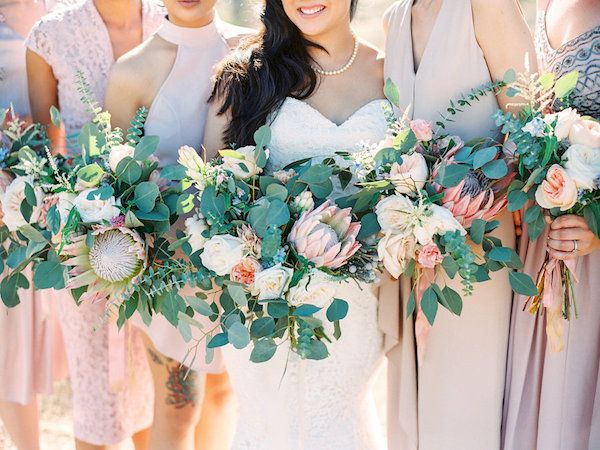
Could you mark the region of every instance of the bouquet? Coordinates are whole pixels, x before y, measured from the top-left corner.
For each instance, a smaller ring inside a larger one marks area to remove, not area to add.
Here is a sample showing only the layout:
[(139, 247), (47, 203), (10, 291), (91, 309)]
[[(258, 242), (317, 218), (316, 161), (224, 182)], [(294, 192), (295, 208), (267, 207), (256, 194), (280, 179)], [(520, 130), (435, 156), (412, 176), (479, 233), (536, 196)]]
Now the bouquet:
[[(596, 235), (600, 237), (600, 191), (598, 182), (600, 177), (600, 123), (590, 118), (581, 117), (576, 110), (565, 104), (578, 79), (578, 72), (571, 72), (558, 79), (551, 73), (541, 75), (519, 74), (510, 85), (510, 92), (514, 95), (519, 94), (526, 102), (524, 110), (518, 115), (497, 113), (497, 123), (503, 126), (513, 150), (518, 167), (518, 178), (511, 184), (508, 199), (510, 210), (516, 211), (528, 205), (524, 213), (524, 220), (528, 225), (528, 233), (531, 240), (537, 239), (545, 225), (544, 216), (557, 217), (566, 213), (585, 217), (590, 228)], [(572, 310), (577, 315), (576, 300), (573, 293), (573, 284), (576, 280), (574, 269), (575, 259), (557, 260), (547, 254), (538, 274), (536, 286), (530, 286), (524, 294), (529, 296), (525, 305), (532, 314), (545, 307), (547, 314), (547, 333), (552, 348), (556, 351), (563, 349), (562, 328), (562, 319), (570, 320)]]
[[(198, 203), (193, 215), (186, 220), (188, 252), (198, 271), (198, 278), (205, 279), (203, 290), (217, 292), (221, 298), (209, 304), (206, 293), (200, 293), (186, 299), (195, 311), (210, 318), (216, 325), (210, 330), (202, 331), (209, 350), (229, 344), (240, 350), (252, 344), (251, 362), (269, 361), (283, 342), (289, 341), (289, 348), (303, 358), (318, 360), (328, 356), (327, 344), (331, 339), (324, 324), (325, 320), (333, 325), (333, 339), (341, 336), (340, 322), (347, 314), (349, 304), (335, 293), (340, 281), (359, 281), (372, 282), (376, 280), (377, 258), (375, 247), (361, 241), (361, 224), (354, 219), (349, 208), (342, 209), (326, 198), (332, 193), (333, 168), (325, 162), (317, 164), (307, 160), (268, 175), (263, 174), (269, 155), (270, 128), (263, 126), (255, 134), (256, 145), (220, 151), (220, 156), (208, 163), (190, 147), (181, 147), (179, 161), (186, 168), (187, 179), (197, 190), (193, 200)], [(183, 303), (178, 307), (183, 312)]]
[[(511, 269), (523, 267), (514, 249), (502, 246), (501, 240), (489, 234), (500, 224), (495, 218), (507, 206), (507, 189), (512, 177), (505, 157), (503, 145), (490, 139), (478, 139), (465, 143), (457, 136), (450, 136), (440, 133), (441, 127), (434, 131), (432, 123), (421, 119), (407, 120), (406, 115), (396, 118), (390, 106), (385, 104), (389, 127), (388, 138), (376, 145), (363, 145), (361, 152), (342, 155), (353, 162), (351, 167), (358, 179), (359, 191), (341, 201), (341, 206), (351, 206), (356, 214), (373, 208), (362, 219), (367, 222), (372, 233), (379, 232), (378, 253), (382, 263), (394, 279), (403, 274), (412, 280), (412, 289), (407, 308), (408, 316), (417, 310), (415, 329), (420, 358), (428, 331), (433, 324), (440, 304), (456, 315), (461, 315), (462, 295), (451, 288), (445, 279), (460, 278), (463, 295), (470, 295), (475, 283), (489, 280), (489, 271), (496, 271), (506, 267)], [(398, 90), (389, 80), (386, 84), (386, 94), (391, 103), (398, 105)], [(524, 274), (510, 272), (510, 281), (514, 290), (520, 291)]]

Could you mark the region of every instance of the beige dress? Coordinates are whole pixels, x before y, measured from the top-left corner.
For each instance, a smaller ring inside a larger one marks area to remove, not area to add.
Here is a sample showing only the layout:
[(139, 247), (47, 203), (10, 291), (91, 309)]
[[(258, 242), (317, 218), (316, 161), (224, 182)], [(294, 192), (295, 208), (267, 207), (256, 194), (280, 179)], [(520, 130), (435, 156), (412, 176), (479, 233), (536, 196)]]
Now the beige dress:
[[(389, 397), (388, 420), (390, 449), (498, 449), (500, 445), (503, 391), (512, 294), (506, 270), (491, 274), (491, 280), (477, 285), (472, 296), (465, 298), (461, 317), (455, 317), (441, 307), (429, 336), (422, 364), (417, 365), (413, 318), (404, 318), (410, 287), (408, 280), (402, 280), (399, 337), (399, 344), (389, 351)], [(389, 27), (386, 49), (385, 76), (398, 84), (402, 108), (411, 106), (411, 117), (437, 121), (445, 111), (451, 99), (458, 99), (460, 95), (491, 81), (483, 54), (476, 40), (470, 0), (444, 0), (418, 69), (414, 72), (411, 24), (411, 0), (402, 0), (391, 7), (385, 15)], [(448, 133), (460, 135), (464, 140), (480, 136), (493, 136), (498, 133), (491, 116), (498, 107), (495, 97), (487, 95), (454, 118), (447, 128)], [(515, 247), (513, 217), (504, 213), (496, 233), (506, 247)], [(460, 292), (460, 283), (455, 280), (448, 285)]]

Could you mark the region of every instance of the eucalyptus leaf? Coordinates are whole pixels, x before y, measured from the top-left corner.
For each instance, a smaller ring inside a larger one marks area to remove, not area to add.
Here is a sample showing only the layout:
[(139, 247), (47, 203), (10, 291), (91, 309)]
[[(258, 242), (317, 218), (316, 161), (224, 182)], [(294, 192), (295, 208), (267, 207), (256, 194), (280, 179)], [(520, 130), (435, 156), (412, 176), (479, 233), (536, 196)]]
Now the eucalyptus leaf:
[(475, 219), (472, 223), (470, 230), (470, 235), (471, 239), (475, 244), (479, 245), (481, 244), (486, 230), (486, 226), (487, 222), (482, 219)]
[(250, 356), (250, 361), (256, 363), (266, 362), (272, 358), (277, 350), (277, 346), (275, 342), (272, 338), (265, 338), (257, 341), (255, 344)]
[(391, 78), (387, 78), (385, 82), (384, 89), (384, 93), (386, 97), (390, 102), (393, 105), (399, 108), (400, 106), (400, 97), (399, 90), (396, 84), (392, 80)]
[(498, 147), (487, 147), (478, 150), (474, 153), (473, 160), (473, 168), (477, 169), (494, 160), (498, 153)]
[(230, 326), (227, 333), (229, 342), (237, 349), (242, 349), (246, 347), (250, 342), (250, 334), (247, 328), (240, 322), (236, 322)]
[(436, 180), (437, 183), (445, 187), (453, 187), (459, 184), (466, 176), (470, 169), (469, 166), (462, 164), (448, 164), (444, 161), (440, 166)]
[(338, 321), (344, 319), (347, 315), (349, 308), (348, 302), (342, 299), (337, 299), (336, 297), (326, 311), (326, 316), (329, 321), (332, 322)]
[(156, 150), (158, 146), (159, 142), (159, 136), (143, 136), (137, 144), (135, 148), (133, 158), (137, 161), (143, 161), (149, 158)]
[(576, 87), (579, 76), (578, 71), (574, 70), (564, 75), (557, 80), (554, 86), (554, 92), (556, 97), (560, 99), (568, 96), (573, 90)]
[(430, 286), (424, 291), (421, 301), (421, 308), (429, 323), (433, 325), (438, 309), (438, 305), (437, 296), (434, 289)]
[(503, 179), (508, 173), (508, 167), (505, 161), (501, 159), (497, 160), (491, 161), (485, 164), (482, 168), (482, 170), (485, 176), (493, 180)]
[(121, 160), (117, 166), (116, 171), (116, 175), (119, 180), (131, 186), (135, 184), (140, 178), (142, 174), (142, 169), (137, 161), (130, 157), (126, 157)]
[(134, 193), (134, 202), (138, 208), (140, 210), (145, 213), (149, 213), (155, 208), (156, 200), (160, 193), (157, 184), (149, 181), (139, 183), (135, 188)]
[(528, 296), (538, 295), (538, 290), (530, 276), (526, 274), (518, 272), (509, 272), (509, 281), (512, 288), (516, 293)]
[(52, 124), (57, 128), (61, 128), (61, 121), (62, 123), (60, 111), (53, 105), (50, 108), (50, 115)]
[(253, 339), (259, 339), (271, 335), (275, 330), (275, 323), (273, 318), (268, 316), (264, 316), (266, 317), (261, 317), (253, 321), (250, 330), (250, 334)]

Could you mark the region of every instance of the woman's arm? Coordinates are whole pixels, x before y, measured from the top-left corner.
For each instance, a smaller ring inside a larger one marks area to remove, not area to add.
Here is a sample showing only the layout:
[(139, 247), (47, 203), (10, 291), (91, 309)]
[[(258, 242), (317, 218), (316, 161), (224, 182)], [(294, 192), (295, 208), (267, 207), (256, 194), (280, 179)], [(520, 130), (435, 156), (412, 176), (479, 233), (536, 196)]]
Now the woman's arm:
[(206, 155), (207, 159), (215, 157), (218, 151), (228, 146), (228, 143), (223, 142), (223, 134), (229, 121), (228, 114), (217, 115), (220, 108), (218, 99), (210, 104), (204, 132), (204, 143), (203, 145), (207, 153)]
[(130, 126), (130, 122), (137, 110), (141, 105), (136, 87), (140, 84), (134, 73), (132, 73), (128, 64), (117, 62), (113, 67), (110, 72), (105, 101), (105, 108), (111, 115), (111, 123), (113, 128), (118, 127), (122, 129), (125, 133)]
[[(472, 0), (472, 5), (476, 37), (482, 50), (492, 79), (496, 81), (501, 80), (508, 69), (513, 69), (517, 72), (524, 72), (526, 68), (526, 60), (528, 60), (529, 70), (533, 73), (537, 71), (537, 67), (534, 44), (532, 36), (517, 0)], [(498, 96), (498, 102), (503, 109), (507, 109), (507, 104), (516, 102), (514, 98), (508, 98), (502, 90)]]
[(26, 50), (26, 63), (28, 82), (28, 87), (30, 106), (32, 114), (32, 120), (49, 126), (48, 133), (52, 143), (54, 153), (66, 154), (66, 145), (64, 129), (55, 127), (52, 123), (50, 115), (50, 108), (53, 106), (59, 108), (58, 95), (58, 83), (55, 77), (51, 66), (39, 55), (30, 49)]

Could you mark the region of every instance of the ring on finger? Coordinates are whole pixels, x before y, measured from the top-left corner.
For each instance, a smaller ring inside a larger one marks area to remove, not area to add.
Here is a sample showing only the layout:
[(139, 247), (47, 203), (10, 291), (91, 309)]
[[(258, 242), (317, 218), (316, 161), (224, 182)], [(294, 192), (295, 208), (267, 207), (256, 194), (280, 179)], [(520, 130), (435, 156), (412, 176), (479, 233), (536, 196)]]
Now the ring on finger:
[(573, 248), (572, 253), (577, 253), (578, 249), (578, 245), (577, 240), (572, 240), (573, 244)]

